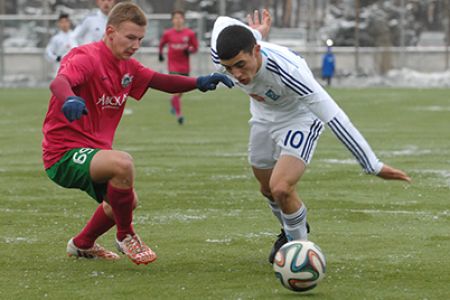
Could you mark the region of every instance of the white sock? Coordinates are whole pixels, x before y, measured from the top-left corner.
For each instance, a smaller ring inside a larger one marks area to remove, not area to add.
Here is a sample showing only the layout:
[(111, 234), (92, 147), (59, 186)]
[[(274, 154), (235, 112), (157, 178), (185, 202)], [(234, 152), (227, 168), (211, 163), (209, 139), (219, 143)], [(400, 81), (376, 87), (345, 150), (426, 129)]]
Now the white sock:
[(287, 237), (289, 241), (294, 240), (307, 240), (308, 238), (306, 223), (307, 210), (304, 204), (297, 211), (291, 214), (287, 214), (281, 213), (284, 224), (284, 229)]
[(284, 223), (282, 218), (282, 214), (281, 210), (276, 202), (272, 199), (268, 197), (266, 197), (270, 208), (271, 208), (273, 214), (279, 221), (282, 227), (283, 227)]

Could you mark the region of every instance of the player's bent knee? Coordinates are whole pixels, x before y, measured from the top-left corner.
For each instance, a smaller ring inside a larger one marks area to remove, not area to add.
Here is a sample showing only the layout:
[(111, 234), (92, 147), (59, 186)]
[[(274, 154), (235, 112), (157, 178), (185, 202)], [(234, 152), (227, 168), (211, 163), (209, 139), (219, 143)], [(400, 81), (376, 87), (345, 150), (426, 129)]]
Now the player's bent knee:
[(115, 159), (115, 168), (117, 175), (122, 176), (127, 176), (134, 173), (134, 163), (133, 159), (131, 155), (125, 152), (118, 152), (117, 156)]
[(273, 198), (277, 202), (281, 203), (285, 202), (288, 198), (289, 194), (286, 190), (276, 190), (272, 192)]
[(99, 182), (109, 181), (115, 177), (125, 178), (129, 179), (133, 177), (134, 171), (134, 164), (133, 159), (130, 154), (122, 151), (110, 150), (100, 150), (93, 158), (90, 167), (91, 177), (94, 181)]
[(289, 197), (290, 191), (290, 187), (286, 184), (279, 184), (272, 187), (271, 190), (272, 197), (278, 202), (284, 202)]

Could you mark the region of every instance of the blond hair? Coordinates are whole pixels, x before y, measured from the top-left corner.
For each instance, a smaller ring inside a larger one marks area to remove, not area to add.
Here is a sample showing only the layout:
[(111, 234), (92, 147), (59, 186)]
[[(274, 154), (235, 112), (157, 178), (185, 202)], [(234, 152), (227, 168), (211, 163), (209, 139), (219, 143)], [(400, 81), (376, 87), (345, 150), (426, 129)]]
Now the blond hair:
[(129, 2), (122, 2), (117, 4), (116, 4), (110, 12), (108, 16), (107, 26), (111, 25), (115, 27), (119, 27), (123, 23), (129, 21), (137, 25), (142, 26), (147, 26), (147, 18), (143, 10), (137, 5), (133, 3)]

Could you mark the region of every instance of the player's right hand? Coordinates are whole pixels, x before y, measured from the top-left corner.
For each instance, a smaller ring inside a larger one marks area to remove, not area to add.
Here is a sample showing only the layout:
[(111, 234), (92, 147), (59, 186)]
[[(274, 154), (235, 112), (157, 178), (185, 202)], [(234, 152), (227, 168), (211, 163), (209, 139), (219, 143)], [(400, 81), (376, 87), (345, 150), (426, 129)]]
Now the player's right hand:
[(269, 11), (265, 8), (262, 12), (262, 16), (260, 20), (260, 17), (258, 9), (253, 12), (253, 16), (250, 14), (247, 15), (247, 21), (250, 27), (257, 30), (261, 33), (263, 39), (267, 39), (269, 34), (270, 29), (272, 24), (272, 18)]
[(379, 177), (388, 180), (402, 180), (410, 183), (411, 182), (411, 178), (404, 172), (402, 170), (396, 169), (388, 165), (384, 164), (382, 168), (378, 174), (376, 175)]
[(88, 111), (86, 107), (84, 99), (80, 97), (76, 96), (69, 96), (65, 101), (61, 109), (64, 115), (70, 123), (81, 118), (83, 114), (86, 115), (88, 114)]
[(158, 58), (159, 62), (163, 62), (164, 60), (165, 59), (163, 54), (161, 53), (160, 52)]

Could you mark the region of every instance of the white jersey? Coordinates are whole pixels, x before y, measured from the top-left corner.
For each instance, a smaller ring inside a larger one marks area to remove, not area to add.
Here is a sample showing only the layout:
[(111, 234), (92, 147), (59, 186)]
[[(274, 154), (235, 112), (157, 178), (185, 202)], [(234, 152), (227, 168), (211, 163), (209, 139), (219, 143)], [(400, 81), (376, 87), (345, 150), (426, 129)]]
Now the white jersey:
[(236, 81), (220, 64), (216, 49), (217, 37), (224, 28), (231, 25), (240, 25), (250, 28), (237, 20), (227, 17), (220, 17), (216, 20), (213, 30), (211, 40), (211, 54), (213, 62), (219, 70), (229, 76), (243, 90), (251, 97), (250, 101), (251, 123), (274, 124), (287, 122), (294, 119), (303, 118), (310, 118), (312, 114), (330, 127), (339, 140), (350, 150), (367, 173), (378, 174), (383, 165), (378, 159), (364, 138), (354, 126), (342, 110), (315, 79), (304, 59), (289, 49), (285, 47), (262, 41), (259, 33), (255, 35), (255, 30), (251, 29), (261, 47), (262, 65), (250, 84), (243, 85)]
[(75, 39), (72, 31), (66, 32), (60, 31), (51, 38), (45, 50), (45, 56), (48, 61), (52, 63), (53, 67), (52, 76), (56, 75), (58, 69), (60, 64), (60, 60), (73, 48), (78, 46), (76, 39)]
[(81, 45), (101, 40), (104, 34), (106, 28), (107, 20), (107, 15), (104, 15), (99, 9), (94, 13), (89, 15), (75, 28), (74, 33), (75, 37), (79, 43)]
[(59, 31), (56, 35), (52, 36), (45, 50), (46, 57), (49, 62), (57, 62), (58, 56), (60, 59), (72, 49), (78, 45), (75, 39), (72, 31), (65, 32)]

